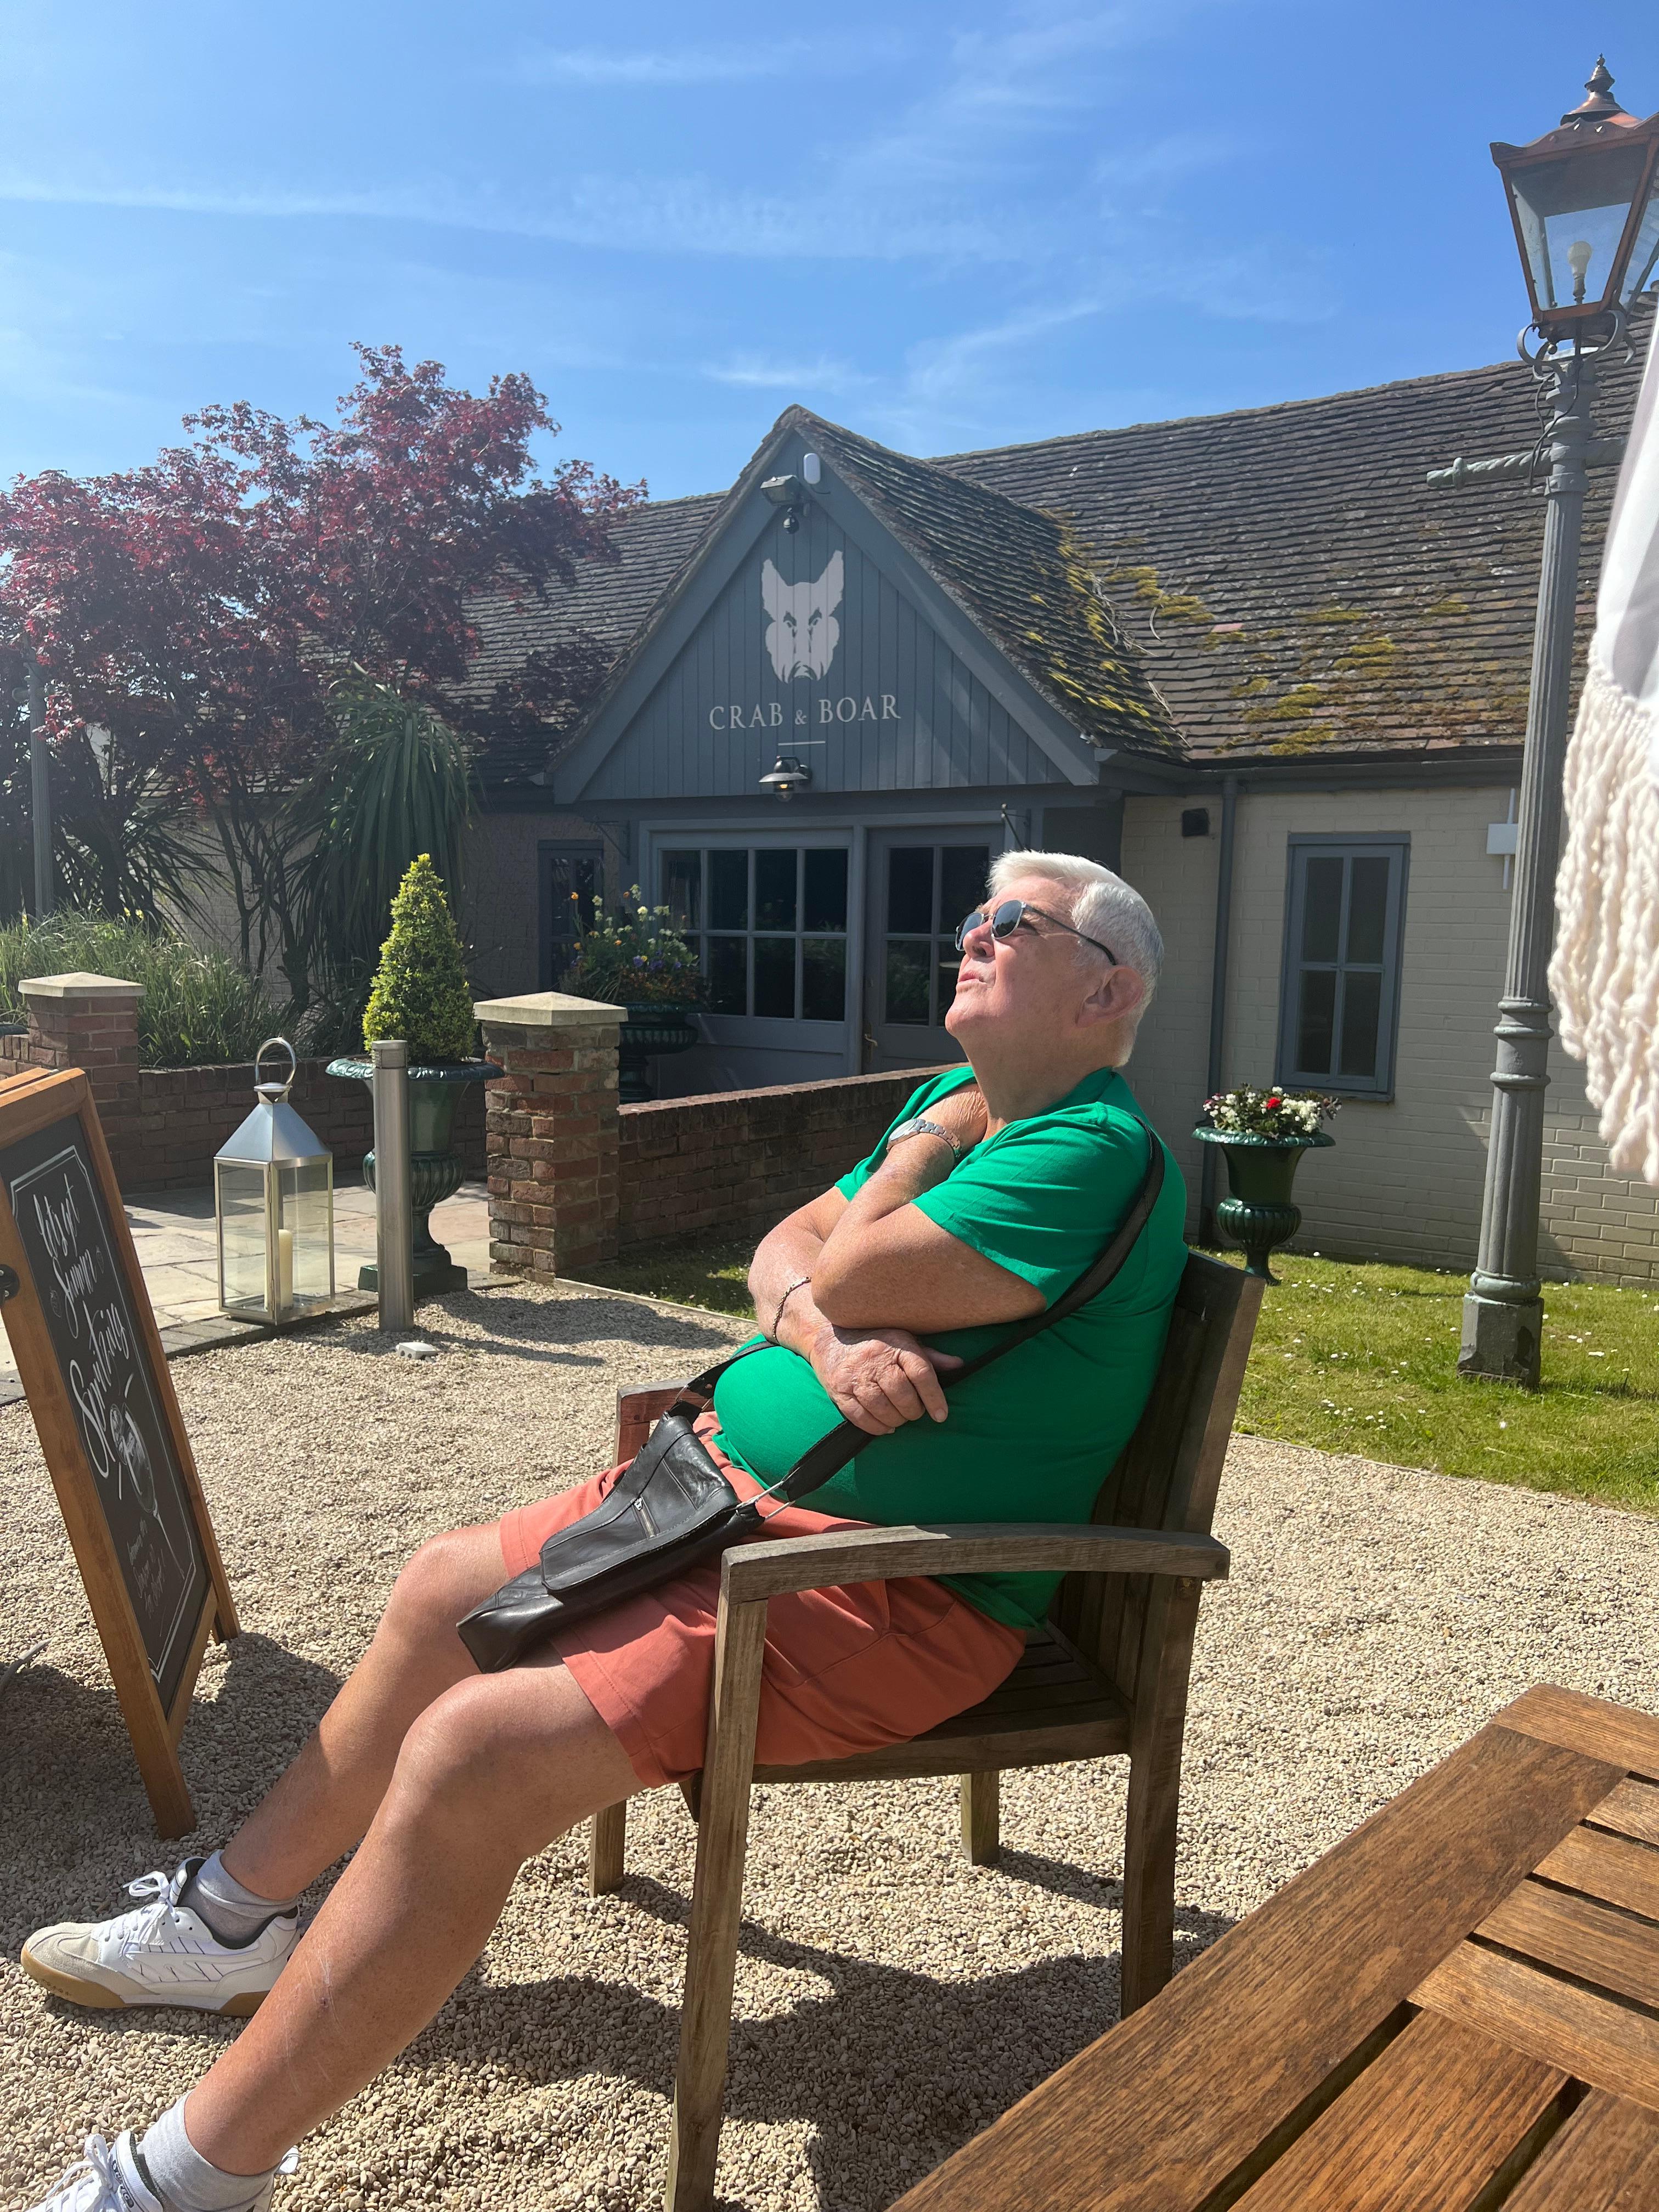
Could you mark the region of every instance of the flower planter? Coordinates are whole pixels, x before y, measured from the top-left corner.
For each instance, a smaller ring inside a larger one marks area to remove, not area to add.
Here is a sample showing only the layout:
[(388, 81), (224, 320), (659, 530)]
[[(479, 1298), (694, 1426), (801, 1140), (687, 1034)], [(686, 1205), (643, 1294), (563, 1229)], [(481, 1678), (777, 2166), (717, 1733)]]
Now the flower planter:
[(1226, 1163), (1231, 1194), (1214, 1207), (1217, 1224), (1231, 1240), (1244, 1247), (1248, 1272), (1271, 1284), (1277, 1282), (1267, 1264), (1272, 1250), (1293, 1237), (1302, 1224), (1303, 1213), (1290, 1195), (1298, 1158), (1306, 1149), (1331, 1147), (1335, 1139), (1323, 1132), (1292, 1138), (1265, 1137), (1201, 1126), (1193, 1132), (1200, 1141), (1220, 1146)]
[[(447, 1249), (431, 1237), (430, 1211), (453, 1195), (465, 1178), (464, 1164), (452, 1146), (453, 1116), (461, 1086), (500, 1077), (502, 1068), (489, 1060), (475, 1060), (410, 1066), (409, 1074), (414, 1288), (417, 1298), (466, 1287), (466, 1270), (454, 1264)], [(374, 1085), (374, 1066), (370, 1059), (343, 1057), (329, 1063), (329, 1075)], [(358, 1281), (361, 1291), (378, 1291), (378, 1267), (370, 1262), (361, 1268)], [(363, 1159), (364, 1181), (371, 1190), (374, 1188), (374, 1157), (372, 1150)]]
[(653, 1096), (647, 1066), (648, 1059), (682, 1053), (701, 1041), (689, 1006), (628, 1003), (623, 1001), (624, 1018), (618, 1036), (618, 1095), (620, 1103), (647, 1103)]

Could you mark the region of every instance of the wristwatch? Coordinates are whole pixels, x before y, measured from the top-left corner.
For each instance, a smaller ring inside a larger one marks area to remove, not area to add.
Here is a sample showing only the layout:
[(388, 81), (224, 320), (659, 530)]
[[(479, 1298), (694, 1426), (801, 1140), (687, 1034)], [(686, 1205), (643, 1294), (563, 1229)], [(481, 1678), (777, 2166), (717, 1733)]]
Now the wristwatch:
[(947, 1146), (955, 1158), (960, 1158), (961, 1146), (956, 1136), (940, 1124), (924, 1116), (917, 1115), (906, 1120), (892, 1130), (888, 1139), (888, 1148), (904, 1139), (918, 1134), (923, 1134), (940, 1139)]

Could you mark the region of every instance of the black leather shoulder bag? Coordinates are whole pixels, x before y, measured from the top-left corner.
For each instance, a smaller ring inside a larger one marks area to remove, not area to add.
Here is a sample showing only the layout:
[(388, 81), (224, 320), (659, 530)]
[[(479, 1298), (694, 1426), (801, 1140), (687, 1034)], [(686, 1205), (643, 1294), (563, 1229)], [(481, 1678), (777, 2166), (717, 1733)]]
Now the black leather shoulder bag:
[[(738, 1360), (768, 1346), (754, 1344), (694, 1377), (656, 1424), (647, 1441), (596, 1509), (549, 1538), (536, 1565), (511, 1580), (457, 1624), (459, 1635), (482, 1672), (497, 1672), (514, 1664), (552, 1634), (690, 1568), (756, 1534), (765, 1525), (758, 1500), (741, 1500), (693, 1427), (708, 1407), (718, 1380)], [(1123, 1265), (1155, 1206), (1165, 1175), (1164, 1149), (1149, 1127), (1149, 1164), (1135, 1200), (1100, 1257), (1052, 1305), (1013, 1324), (997, 1343), (939, 1378), (951, 1390), (1039, 1333), (1079, 1310), (1108, 1285)], [(808, 1449), (786, 1475), (763, 1493), (787, 1502), (811, 1493), (876, 1438), (850, 1422), (842, 1422)]]

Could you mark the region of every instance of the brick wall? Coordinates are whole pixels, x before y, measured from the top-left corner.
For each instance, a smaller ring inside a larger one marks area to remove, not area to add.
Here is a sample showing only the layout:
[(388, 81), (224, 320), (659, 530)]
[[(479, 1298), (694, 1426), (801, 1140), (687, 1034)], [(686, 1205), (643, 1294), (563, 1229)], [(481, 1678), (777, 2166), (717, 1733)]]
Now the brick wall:
[(854, 1077), (620, 1107), (618, 1160), (619, 1244), (622, 1250), (699, 1231), (729, 1230), (735, 1234), (763, 1229), (823, 1190), (869, 1152), (927, 1072), (911, 1069), (899, 1073)]

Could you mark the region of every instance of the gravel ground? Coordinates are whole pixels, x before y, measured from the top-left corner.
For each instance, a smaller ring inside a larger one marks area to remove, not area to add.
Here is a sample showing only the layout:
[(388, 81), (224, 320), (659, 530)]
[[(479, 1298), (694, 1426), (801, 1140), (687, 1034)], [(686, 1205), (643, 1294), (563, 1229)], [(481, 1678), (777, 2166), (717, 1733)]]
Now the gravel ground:
[[(1577, 1502), (1242, 1438), (1234, 1448), (1218, 1525), (1235, 1549), (1234, 1582), (1206, 1596), (1194, 1693), (1177, 1909), (1182, 1957), (1189, 1958), (1530, 1683), (1543, 1679), (1659, 1708), (1659, 1644), (1653, 1613), (1659, 1523)], [(1000, 1867), (975, 1870), (957, 1856), (953, 1784), (936, 1783), (757, 1792), (720, 2187), (753, 2208), (881, 2207), (1114, 2021), (1116, 2008), (1122, 1777), (1108, 1764), (1009, 1778)], [(426, 1534), (563, 1486), (605, 1462), (617, 1384), (685, 1371), (738, 1332), (719, 1319), (589, 1293), (501, 1287), (453, 1298), (425, 1316), (443, 1357), (422, 1365), (396, 1358), (362, 1325), (189, 1358), (173, 1370), (247, 1632), (209, 1656), (182, 1750), (202, 1824), (187, 1849), (220, 1841), (305, 1735), (365, 1641), (399, 1562)], [(400, 2063), (309, 2143), (277, 2209), (398, 2205), (645, 2208), (659, 2203), (694, 1835), (677, 1792), (663, 1792), (630, 1814), (630, 1879), (613, 1898), (583, 1896), (580, 1833), (526, 1867), (480, 1966)], [(48, 1652), (0, 1694), (0, 2207), (26, 2206), (78, 2151), (82, 2133), (144, 2122), (197, 2079), (234, 2028), (185, 2013), (85, 2014), (46, 1997), (15, 1966), (23, 1937), (45, 1919), (112, 1910), (122, 1881), (161, 1860), (27, 1412), (0, 1412), (0, 1660), (45, 1637)]]

